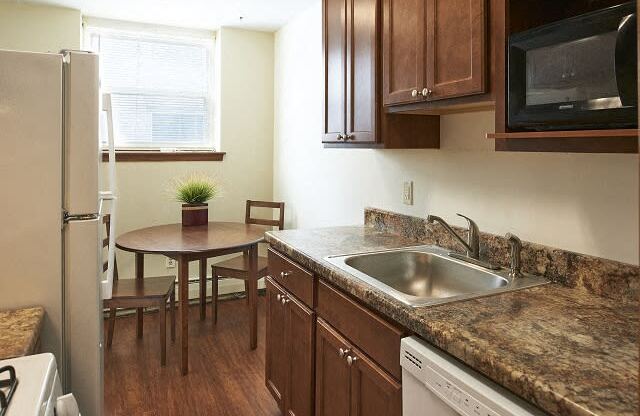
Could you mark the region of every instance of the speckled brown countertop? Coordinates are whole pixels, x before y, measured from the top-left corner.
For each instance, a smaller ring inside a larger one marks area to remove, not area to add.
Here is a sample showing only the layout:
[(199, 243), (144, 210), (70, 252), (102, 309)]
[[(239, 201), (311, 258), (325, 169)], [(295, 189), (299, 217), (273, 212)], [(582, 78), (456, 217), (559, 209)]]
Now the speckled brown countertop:
[(35, 353), (44, 316), (44, 309), (41, 307), (31, 307), (27, 308), (0, 311), (0, 360), (12, 358), (31, 354)]
[(403, 325), (417, 334), (550, 414), (559, 415), (638, 415), (638, 305), (636, 301), (622, 303), (583, 291), (555, 284), (466, 301), (424, 308), (411, 308), (323, 260), (325, 256), (415, 245), (415, 241), (398, 235), (381, 232), (372, 228), (359, 226), (303, 230), (276, 231), (267, 233), (267, 241), (277, 249), (316, 273), (320, 277), (356, 297), (373, 309)]

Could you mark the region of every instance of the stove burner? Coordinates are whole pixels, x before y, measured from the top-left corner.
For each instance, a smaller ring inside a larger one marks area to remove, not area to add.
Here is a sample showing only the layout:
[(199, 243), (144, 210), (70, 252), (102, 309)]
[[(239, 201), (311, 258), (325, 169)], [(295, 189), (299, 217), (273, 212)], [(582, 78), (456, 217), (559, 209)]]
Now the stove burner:
[(9, 373), (9, 379), (4, 379), (0, 380), (0, 416), (4, 416), (18, 384), (18, 380), (16, 377), (15, 368), (12, 366), (7, 366), (0, 368), (0, 376), (4, 373)]

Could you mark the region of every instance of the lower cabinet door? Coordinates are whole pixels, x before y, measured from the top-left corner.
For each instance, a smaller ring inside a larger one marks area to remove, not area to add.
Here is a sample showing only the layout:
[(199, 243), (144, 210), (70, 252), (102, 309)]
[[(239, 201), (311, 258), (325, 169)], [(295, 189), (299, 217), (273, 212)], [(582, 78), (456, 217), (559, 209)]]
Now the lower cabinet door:
[(284, 397), (286, 382), (288, 360), (286, 356), (285, 331), (285, 305), (282, 300), (286, 293), (280, 288), (268, 277), (266, 280), (266, 346), (265, 369), (265, 384), (268, 389), (277, 402), (281, 410), (284, 408)]
[(346, 356), (351, 348), (349, 344), (338, 333), (322, 320), (318, 318), (316, 330), (316, 416), (348, 416), (351, 404), (350, 395), (350, 368), (346, 361)]
[(380, 367), (356, 349), (350, 352), (348, 359), (351, 364), (351, 416), (402, 416), (402, 395), (401, 384), (394, 379), (389, 375)]
[(313, 364), (314, 342), (314, 313), (297, 299), (288, 294), (285, 299), (286, 309), (285, 325), (286, 355), (288, 361), (287, 374), (287, 387), (285, 392), (284, 409), (284, 414), (288, 416), (313, 416)]

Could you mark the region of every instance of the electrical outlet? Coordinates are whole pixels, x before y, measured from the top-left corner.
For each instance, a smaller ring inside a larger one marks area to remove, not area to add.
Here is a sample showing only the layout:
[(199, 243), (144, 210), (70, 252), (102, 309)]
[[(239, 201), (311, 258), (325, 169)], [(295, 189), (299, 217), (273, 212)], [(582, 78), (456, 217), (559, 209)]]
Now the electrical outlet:
[(407, 205), (413, 205), (413, 182), (411, 181), (405, 181), (403, 187), (403, 203)]
[(166, 257), (165, 260), (166, 268), (175, 268), (176, 266), (176, 261), (173, 259)]

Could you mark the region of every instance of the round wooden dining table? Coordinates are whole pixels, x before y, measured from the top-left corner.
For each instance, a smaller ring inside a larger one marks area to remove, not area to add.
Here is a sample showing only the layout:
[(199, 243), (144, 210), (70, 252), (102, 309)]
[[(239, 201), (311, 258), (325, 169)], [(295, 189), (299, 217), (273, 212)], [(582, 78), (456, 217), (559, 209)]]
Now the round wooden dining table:
[[(188, 310), (189, 306), (188, 285), (189, 261), (199, 261), (200, 294), (200, 319), (206, 319), (205, 293), (208, 258), (240, 252), (247, 252), (249, 257), (249, 290), (248, 295), (250, 314), (250, 331), (249, 344), (251, 349), (255, 349), (257, 345), (257, 273), (258, 243), (264, 240), (264, 233), (270, 229), (264, 226), (232, 222), (209, 222), (208, 225), (196, 226), (184, 226), (177, 224), (160, 225), (131, 231), (117, 237), (116, 246), (120, 249), (135, 253), (135, 278), (144, 279), (144, 254), (160, 254), (176, 260), (178, 269), (179, 318), (180, 328), (181, 371), (184, 376), (188, 373)], [(142, 337), (142, 308), (137, 308), (137, 336)]]

